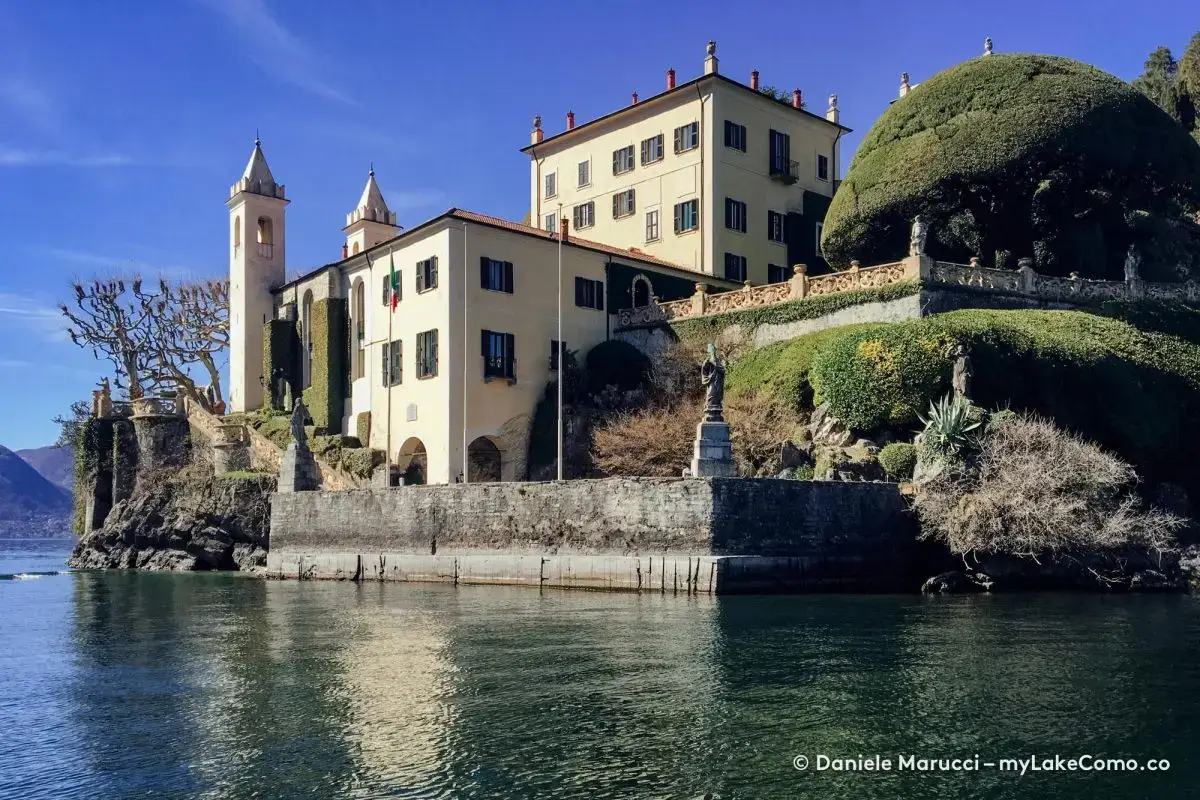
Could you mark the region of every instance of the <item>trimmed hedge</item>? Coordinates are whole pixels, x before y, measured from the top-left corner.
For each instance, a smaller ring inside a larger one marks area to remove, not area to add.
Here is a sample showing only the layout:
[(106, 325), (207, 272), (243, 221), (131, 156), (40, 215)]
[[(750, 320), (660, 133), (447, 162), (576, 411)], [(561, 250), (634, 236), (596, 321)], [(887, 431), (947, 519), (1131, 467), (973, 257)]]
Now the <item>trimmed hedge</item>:
[(263, 376), (268, 383), (264, 398), (264, 407), (270, 407), (273, 380), (276, 370), (281, 370), (291, 390), (291, 396), (296, 397), (302, 382), (302, 363), (301, 359), (302, 347), (297, 332), (296, 324), (293, 320), (273, 319), (268, 321), (264, 327)]
[(811, 408), (813, 396), (809, 375), (814, 357), (823, 346), (847, 333), (866, 327), (866, 325), (852, 325), (820, 331), (750, 351), (727, 365), (726, 390), (731, 398), (759, 394), (798, 409)]
[(809, 297), (803, 299), (676, 322), (670, 326), (680, 340), (713, 342), (722, 331), (737, 324), (747, 335), (765, 324), (781, 324), (818, 318), (846, 308), (869, 303), (891, 301), (914, 295), (920, 291), (919, 281), (905, 281), (876, 288), (862, 289)]
[(326, 298), (313, 303), (310, 323), (313, 354), (310, 370), (310, 386), (304, 390), (304, 401), (314, 426), (321, 432), (337, 433), (341, 430), (345, 399), (347, 394), (349, 323), (347, 299), (342, 298)]
[[(859, 327), (808, 346), (815, 351), (810, 376), (820, 400), (828, 401), (835, 416), (864, 429), (890, 425), (911, 432), (916, 426), (915, 415), (948, 390), (951, 370), (950, 346), (959, 341), (967, 347), (974, 369), (970, 398), (980, 407), (1035, 411), (1123, 456), (1146, 478), (1181, 483), (1194, 493), (1200, 486), (1200, 385), (1200, 339), (1141, 329), (1123, 321), (1075, 311), (1023, 311), (966, 310), (913, 321)], [(1189, 310), (1171, 324), (1160, 318), (1168, 313), (1159, 309), (1160, 328), (1187, 329), (1196, 322), (1196, 312)], [(778, 390), (796, 397), (802, 389), (794, 379), (790, 386), (781, 381)], [(794, 348), (808, 336), (787, 344)]]
[(888, 476), (902, 481), (911, 479), (917, 462), (917, 450), (914, 444), (903, 442), (893, 442), (882, 448), (878, 455), (878, 459)]
[(975, 58), (931, 77), (892, 105), (878, 120), (864, 138), (824, 220), (822, 249), (830, 263), (844, 268), (853, 257), (869, 264), (893, 259), (907, 251), (912, 216), (920, 214), (931, 230), (927, 248), (932, 257), (963, 262), (977, 254), (989, 267), (1001, 258), (1012, 267), (1019, 256), (1033, 256), (1042, 273), (1121, 279), (1127, 245), (1136, 240), (1143, 256), (1142, 277), (1167, 281), (1200, 269), (1200, 229), (1182, 213), (1200, 207), (1200, 147), (1181, 127), (1151, 101), (1120, 80), (1086, 64), (1053, 56), (1013, 54)]
[(370, 441), (371, 421), (371, 411), (361, 412), (356, 416), (356, 434), (359, 441), (363, 446), (369, 446)]

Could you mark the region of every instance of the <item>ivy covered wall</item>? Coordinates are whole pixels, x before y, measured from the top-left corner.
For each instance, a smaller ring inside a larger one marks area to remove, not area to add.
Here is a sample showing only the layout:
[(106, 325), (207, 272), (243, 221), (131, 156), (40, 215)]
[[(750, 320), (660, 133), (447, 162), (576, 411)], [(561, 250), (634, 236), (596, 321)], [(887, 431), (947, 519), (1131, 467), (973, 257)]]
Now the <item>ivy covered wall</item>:
[(349, 346), (348, 301), (343, 298), (326, 298), (313, 303), (311, 323), (312, 357), (310, 370), (311, 384), (304, 392), (304, 401), (318, 433), (340, 433), (345, 400), (348, 394)]
[(277, 374), (282, 375), (290, 389), (290, 397), (296, 397), (301, 385), (302, 375), (301, 346), (295, 321), (284, 319), (273, 319), (266, 322), (263, 339), (263, 375), (269, 382), (264, 398), (265, 406), (287, 411), (285, 399), (282, 394), (274, 391), (274, 379)]

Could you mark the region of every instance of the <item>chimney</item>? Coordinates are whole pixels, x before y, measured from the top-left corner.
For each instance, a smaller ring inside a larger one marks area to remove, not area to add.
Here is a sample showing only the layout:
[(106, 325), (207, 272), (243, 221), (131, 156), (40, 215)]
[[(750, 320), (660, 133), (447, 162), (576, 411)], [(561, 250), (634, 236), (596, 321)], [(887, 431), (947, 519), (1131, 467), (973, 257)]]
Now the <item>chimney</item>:
[(542, 142), (543, 138), (543, 133), (541, 125), (542, 121), (540, 115), (536, 115), (534, 118), (534, 126), (531, 137), (531, 143), (536, 144)]
[(903, 97), (907, 95), (911, 89), (909, 72), (902, 73), (901, 83), (898, 96)]
[(575, 116), (573, 111), (569, 111), (567, 114), (567, 130), (573, 130), (575, 126)]
[(716, 56), (716, 42), (711, 40), (707, 43), (706, 52), (706, 57), (704, 63), (704, 75), (718, 74), (718, 60)]
[(752, 70), (750, 77), (750, 88), (756, 91), (759, 89), (759, 72), (756, 70)]
[(802, 94), (800, 89), (794, 89), (792, 95), (792, 108), (799, 109), (803, 108)]
[(829, 94), (828, 107), (825, 116), (827, 120), (840, 125), (840, 112), (838, 106), (838, 96), (835, 94)]
[(676, 80), (675, 71), (672, 67), (667, 70), (667, 90), (673, 90), (676, 86)]
[(636, 91), (632, 93), (631, 100), (631, 104), (635, 105), (638, 103), (639, 99), (638, 93)]
[(342, 259), (345, 260), (349, 256), (348, 249), (348, 244), (343, 242), (342, 249)]
[(562, 217), (560, 221), (560, 240), (566, 242), (568, 239), (569, 221), (567, 217)]

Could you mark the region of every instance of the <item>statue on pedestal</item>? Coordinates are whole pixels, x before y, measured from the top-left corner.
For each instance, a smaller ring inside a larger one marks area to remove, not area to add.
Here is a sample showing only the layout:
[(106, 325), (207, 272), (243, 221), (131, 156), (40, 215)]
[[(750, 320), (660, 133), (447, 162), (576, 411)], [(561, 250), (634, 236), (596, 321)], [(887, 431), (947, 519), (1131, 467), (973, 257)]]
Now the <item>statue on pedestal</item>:
[(297, 446), (307, 448), (307, 435), (305, 429), (305, 424), (307, 417), (307, 412), (302, 400), (298, 398), (294, 405), (291, 417), (290, 425), (292, 438)]
[(1128, 249), (1126, 258), (1124, 264), (1124, 278), (1127, 283), (1135, 283), (1140, 280), (1140, 257), (1137, 251), (1136, 246), (1131, 244)]
[(925, 254), (925, 248), (928, 231), (927, 227), (921, 220), (919, 215), (913, 218), (910, 241), (910, 245), (909, 256), (919, 256)]
[(723, 404), (725, 365), (723, 361), (717, 357), (715, 345), (711, 343), (707, 345), (708, 356), (701, 366), (701, 381), (706, 390), (705, 404), (703, 422), (723, 422)]
[(969, 399), (970, 385), (973, 374), (973, 366), (966, 348), (962, 343), (956, 343), (951, 350), (950, 356), (954, 359), (952, 381), (952, 385), (954, 394), (965, 399)]

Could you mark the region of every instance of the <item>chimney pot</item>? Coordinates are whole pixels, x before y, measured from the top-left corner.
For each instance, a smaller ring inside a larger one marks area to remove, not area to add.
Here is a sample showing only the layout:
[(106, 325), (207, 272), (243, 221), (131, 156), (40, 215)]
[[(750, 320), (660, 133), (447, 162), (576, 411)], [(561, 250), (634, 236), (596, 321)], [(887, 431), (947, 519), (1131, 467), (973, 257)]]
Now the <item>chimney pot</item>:
[(792, 104), (793, 108), (800, 109), (803, 107), (802, 97), (802, 93), (800, 89), (794, 89), (792, 95)]
[(531, 136), (531, 141), (535, 144), (539, 143), (543, 140), (542, 121), (540, 115), (536, 115), (534, 118), (534, 127)]
[(676, 77), (674, 68), (669, 68), (667, 71), (667, 90), (673, 90), (676, 86)]
[(752, 70), (750, 78), (750, 88), (757, 91), (759, 88), (759, 72), (756, 70)]
[(343, 242), (342, 249), (342, 260), (348, 258), (348, 244)]
[(560, 238), (563, 242), (568, 240), (569, 221), (567, 217), (562, 217), (560, 221)]
[(632, 104), (637, 104), (639, 100), (639, 97), (637, 92), (636, 91), (632, 93), (632, 95), (631, 100)]
[(573, 111), (569, 111), (567, 114), (567, 130), (572, 130), (575, 126), (575, 116)]

